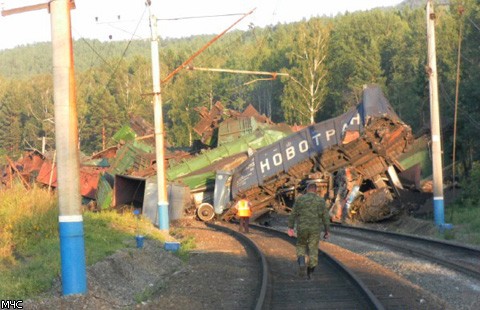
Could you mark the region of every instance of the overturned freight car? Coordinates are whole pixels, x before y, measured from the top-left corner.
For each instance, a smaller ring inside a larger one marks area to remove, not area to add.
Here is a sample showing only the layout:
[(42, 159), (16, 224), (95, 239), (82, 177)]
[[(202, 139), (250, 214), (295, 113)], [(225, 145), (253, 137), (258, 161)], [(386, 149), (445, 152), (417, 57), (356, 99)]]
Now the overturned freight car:
[[(362, 101), (354, 108), (335, 118), (311, 125), (270, 145), (258, 150), (235, 169), (231, 182), (232, 204), (240, 193), (245, 193), (253, 205), (253, 214), (257, 216), (270, 210), (287, 206), (286, 200), (295, 196), (307, 182), (316, 182), (325, 196), (329, 198), (332, 207), (339, 207), (350, 217), (366, 222), (377, 221), (388, 218), (395, 214), (396, 210), (392, 203), (398, 194), (402, 186), (396, 174), (404, 170), (398, 158), (414, 140), (410, 127), (401, 121), (392, 108), (378, 86), (371, 85), (364, 88)], [(222, 215), (226, 221), (235, 217), (235, 209), (229, 208)], [(331, 213), (334, 219), (339, 213), (332, 209)], [(352, 196), (353, 192), (360, 194)]]

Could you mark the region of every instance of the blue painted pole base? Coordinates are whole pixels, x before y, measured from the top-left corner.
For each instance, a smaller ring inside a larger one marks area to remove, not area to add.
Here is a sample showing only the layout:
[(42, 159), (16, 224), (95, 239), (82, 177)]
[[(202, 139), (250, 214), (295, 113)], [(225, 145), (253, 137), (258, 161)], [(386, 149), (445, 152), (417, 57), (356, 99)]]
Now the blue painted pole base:
[(444, 202), (443, 197), (441, 198), (435, 198), (434, 196), (433, 206), (434, 210), (434, 219), (435, 225), (439, 227), (445, 224), (444, 215)]
[(168, 202), (161, 202), (159, 203), (158, 204), (158, 211), (159, 229), (162, 230), (169, 230), (169, 221), (168, 206)]
[(434, 218), (435, 224), (439, 229), (441, 233), (445, 232), (446, 230), (450, 230), (454, 228), (452, 224), (445, 223), (444, 214), (444, 202), (443, 198), (434, 198), (434, 206), (433, 204), (434, 210)]
[(62, 291), (63, 295), (84, 294), (87, 292), (86, 272), (85, 253), (83, 223), (84, 222), (67, 222), (59, 222), (60, 245), (62, 284)]

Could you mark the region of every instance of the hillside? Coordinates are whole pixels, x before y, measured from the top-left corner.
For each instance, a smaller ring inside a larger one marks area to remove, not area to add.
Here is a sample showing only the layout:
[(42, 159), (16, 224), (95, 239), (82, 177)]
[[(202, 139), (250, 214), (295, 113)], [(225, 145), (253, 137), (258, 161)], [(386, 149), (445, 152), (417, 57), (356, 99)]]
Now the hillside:
[[(412, 9), (425, 7), (425, 6), (427, 2), (426, 0), (406, 0), (402, 2), (396, 7), (400, 8), (404, 8), (407, 7)], [(438, 0), (434, 1), (434, 3), (435, 6), (440, 5), (447, 5), (451, 2), (448, 0)]]
[[(101, 66), (106, 64), (113, 67), (119, 59), (131, 60), (136, 57), (150, 58), (150, 41), (146, 40), (121, 41), (103, 42), (97, 40), (81, 39), (73, 42), (75, 69), (76, 72), (82, 72), (88, 69)], [(43, 42), (41, 43), (30, 44), (10, 49), (0, 51), (0, 76), (7, 78), (26, 78), (37, 75), (47, 74), (51, 74), (52, 70), (52, 47), (50, 42)], [(186, 45), (198, 46), (207, 40), (208, 36), (195, 36), (190, 38), (176, 39), (169, 39), (161, 43), (161, 48), (174, 49), (180, 49)]]
[[(428, 78), (425, 73), (427, 62), (426, 30), (424, 1), (408, 0), (391, 9), (386, 8), (342, 14), (332, 17), (318, 17), (294, 23), (252, 28), (247, 31), (232, 31), (210, 46), (190, 63), (197, 68), (216, 68), (247, 71), (289, 73), (290, 78), (187, 70), (183, 70), (161, 88), (168, 144), (177, 147), (189, 147), (198, 136), (191, 127), (199, 121), (198, 109), (212, 107), (218, 100), (227, 108), (241, 111), (249, 104), (276, 123), (307, 124), (320, 121), (340, 115), (359, 102), (364, 85), (373, 83), (381, 86), (396, 113), (416, 132), (429, 126), (429, 107)], [(79, 40), (74, 43), (79, 123), (80, 149), (87, 155), (109, 146), (109, 138), (123, 126), (129, 123), (130, 116), (140, 116), (152, 123), (151, 98), (145, 95), (151, 92), (151, 79), (150, 41), (102, 42), (95, 40)], [(51, 47), (49, 43), (38, 43), (0, 52), (0, 153), (16, 159), (27, 146), (41, 149), (41, 136), (54, 137), (54, 124), (49, 121), (53, 115), (53, 85), (51, 67)], [(463, 35), (460, 97), (459, 125), (457, 141), (458, 159), (467, 166), (461, 171), (470, 171), (480, 143), (475, 137), (478, 125), (478, 82), (480, 74), (476, 69), (480, 60), (478, 51), (480, 15), (478, 1), (464, 1), (465, 11), (464, 18), (460, 19), (457, 11), (435, 3), (438, 18), (436, 24), (437, 54), (437, 61), (446, 166), (452, 158), (453, 125), (459, 26), (463, 23)], [(166, 76), (207, 43), (213, 36), (193, 36), (189, 38), (162, 40), (160, 50), (161, 76)], [(312, 64), (309, 59), (323, 59), (321, 64)], [(53, 149), (51, 142), (47, 149)]]

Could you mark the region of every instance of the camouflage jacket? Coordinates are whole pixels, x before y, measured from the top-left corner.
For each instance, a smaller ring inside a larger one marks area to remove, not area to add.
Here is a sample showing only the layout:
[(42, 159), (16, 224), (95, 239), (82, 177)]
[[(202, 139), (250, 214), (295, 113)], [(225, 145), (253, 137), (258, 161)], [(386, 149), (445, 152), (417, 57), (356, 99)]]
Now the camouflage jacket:
[(314, 193), (307, 193), (297, 198), (294, 204), (293, 209), (288, 219), (288, 227), (293, 228), (296, 222), (297, 227), (297, 231), (304, 229), (309, 229), (320, 230), (322, 222), (326, 229), (328, 229), (330, 221), (325, 200), (316, 194)]

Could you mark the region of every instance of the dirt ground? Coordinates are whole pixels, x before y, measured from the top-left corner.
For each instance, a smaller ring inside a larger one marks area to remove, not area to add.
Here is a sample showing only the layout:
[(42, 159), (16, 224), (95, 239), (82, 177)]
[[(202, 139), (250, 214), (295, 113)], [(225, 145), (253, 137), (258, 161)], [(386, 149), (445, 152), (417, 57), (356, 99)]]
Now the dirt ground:
[(23, 309), (187, 309), (245, 309), (245, 303), (249, 301), (251, 289), (255, 289), (255, 262), (250, 260), (245, 250), (233, 237), (212, 230), (199, 221), (190, 219), (175, 223), (171, 227), (177, 238), (182, 239), (194, 237), (196, 248), (190, 253), (188, 261), (183, 261), (174, 253), (164, 250), (161, 244), (153, 240), (145, 240), (144, 247), (138, 250), (134, 241), (126, 248), (109, 257), (103, 261), (87, 268), (88, 293), (84, 295), (62, 296), (60, 282), (56, 283), (53, 290), (34, 300), (25, 301)]
[[(170, 230), (179, 241), (194, 238), (195, 248), (190, 254), (188, 261), (183, 261), (174, 253), (164, 250), (161, 244), (153, 240), (145, 240), (144, 248), (138, 249), (133, 238), (128, 247), (98, 263), (87, 268), (88, 293), (84, 295), (62, 297), (60, 281), (56, 283), (54, 289), (34, 300), (26, 301), (24, 309), (187, 309), (244, 309), (250, 297), (250, 291), (255, 288), (255, 263), (249, 259), (245, 249), (231, 236), (216, 232), (197, 220), (189, 218), (172, 224)], [(437, 231), (431, 220), (426, 222), (406, 215), (392, 221), (368, 225), (373, 228), (435, 237)], [(285, 227), (285, 214), (272, 214), (268, 219), (269, 226)]]

